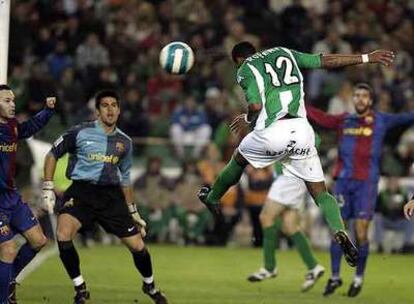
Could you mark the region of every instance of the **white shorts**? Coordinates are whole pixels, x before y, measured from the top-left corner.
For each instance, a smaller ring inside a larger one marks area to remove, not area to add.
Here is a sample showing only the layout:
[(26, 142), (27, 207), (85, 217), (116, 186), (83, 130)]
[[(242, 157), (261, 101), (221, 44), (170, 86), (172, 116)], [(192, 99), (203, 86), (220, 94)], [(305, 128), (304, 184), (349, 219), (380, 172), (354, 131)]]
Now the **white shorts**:
[(304, 204), (306, 198), (307, 192), (307, 188), (303, 180), (295, 177), (288, 176), (282, 175), (278, 175), (272, 184), (269, 190), (267, 197), (271, 200), (293, 209), (301, 209)]
[(263, 168), (272, 164), (276, 161), (281, 161), (284, 168), (285, 175), (297, 177), (306, 181), (315, 182), (324, 181), (324, 175), (317, 151), (315, 145), (315, 135), (313, 129), (306, 118), (296, 118), (292, 119), (278, 120), (268, 127), (261, 130), (255, 130), (248, 134), (241, 142), (238, 148), (239, 153), (255, 168)]

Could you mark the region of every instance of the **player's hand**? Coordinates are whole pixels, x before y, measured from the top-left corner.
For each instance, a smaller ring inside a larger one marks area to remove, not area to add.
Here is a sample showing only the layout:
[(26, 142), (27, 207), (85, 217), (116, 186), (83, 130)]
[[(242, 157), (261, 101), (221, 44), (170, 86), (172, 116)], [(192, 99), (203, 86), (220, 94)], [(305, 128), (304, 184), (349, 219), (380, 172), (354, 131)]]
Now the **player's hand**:
[(53, 214), (53, 212), (56, 200), (56, 196), (54, 190), (54, 186), (53, 181), (44, 181), (43, 184), (42, 190), (43, 208), (49, 212), (49, 214)]
[(146, 222), (141, 218), (140, 214), (139, 214), (135, 204), (128, 204), (128, 208), (131, 216), (142, 238), (144, 238), (146, 235), (146, 229), (145, 231), (146, 226)]
[(242, 114), (235, 117), (230, 125), (230, 130), (234, 133), (236, 134), (245, 129), (246, 129), (249, 124), (246, 120), (246, 114)]
[(411, 218), (414, 214), (414, 200), (412, 200), (408, 202), (404, 207), (404, 214), (407, 220), (410, 220)]
[(50, 109), (54, 109), (55, 107), (56, 101), (56, 97), (47, 97), (46, 100), (46, 107)]
[(372, 63), (379, 63), (385, 66), (388, 66), (392, 64), (395, 58), (395, 55), (393, 51), (385, 50), (376, 50), (368, 54), (369, 62)]

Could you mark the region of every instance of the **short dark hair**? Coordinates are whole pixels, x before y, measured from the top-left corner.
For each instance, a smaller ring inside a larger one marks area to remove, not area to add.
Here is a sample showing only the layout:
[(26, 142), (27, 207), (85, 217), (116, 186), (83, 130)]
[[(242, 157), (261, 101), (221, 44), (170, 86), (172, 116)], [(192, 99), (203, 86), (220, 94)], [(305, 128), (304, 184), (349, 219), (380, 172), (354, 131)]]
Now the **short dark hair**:
[(95, 98), (95, 108), (98, 109), (103, 98), (107, 97), (111, 97), (115, 99), (117, 101), (117, 105), (120, 106), (120, 96), (115, 90), (107, 89), (106, 90), (102, 90), (96, 93)]
[(11, 87), (5, 84), (1, 84), (3, 85), (0, 85), (0, 91), (5, 90), (12, 90)]
[(246, 58), (256, 53), (256, 49), (253, 45), (253, 44), (247, 41), (244, 41), (239, 43), (234, 46), (231, 53), (232, 59), (235, 63), (237, 59), (238, 58)]
[(374, 91), (373, 89), (369, 84), (365, 83), (357, 83), (354, 88), (355, 90), (359, 89), (363, 89), (368, 91), (371, 99), (374, 100)]

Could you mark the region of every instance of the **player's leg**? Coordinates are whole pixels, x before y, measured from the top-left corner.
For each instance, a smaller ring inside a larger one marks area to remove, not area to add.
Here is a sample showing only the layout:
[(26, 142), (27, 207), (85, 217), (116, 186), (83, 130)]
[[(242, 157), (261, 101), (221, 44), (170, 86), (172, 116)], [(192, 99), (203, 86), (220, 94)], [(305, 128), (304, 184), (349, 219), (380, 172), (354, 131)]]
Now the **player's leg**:
[(298, 209), (287, 209), (283, 214), (282, 220), (283, 222), (283, 232), (290, 237), (299, 253), (302, 259), (308, 270), (308, 271), (305, 277), (305, 281), (302, 286), (302, 291), (304, 292), (310, 290), (314, 285), (317, 281), (323, 275), (325, 271), (324, 267), (320, 265), (314, 255), (310, 245), (307, 237), (301, 230), (299, 225), (300, 217)]
[(309, 192), (320, 209), (330, 228), (334, 233), (334, 239), (340, 246), (344, 252), (345, 258), (349, 265), (353, 267), (356, 266), (356, 263), (358, 252), (345, 230), (338, 203), (332, 195), (328, 193), (324, 180), (324, 176), (320, 160), (316, 153), (305, 158), (301, 158), (297, 159), (292, 157), (288, 163), (282, 163), (287, 172), (304, 180), (307, 188)]
[(363, 279), (369, 252), (369, 247), (368, 232), (370, 221), (366, 219), (355, 219), (355, 233), (357, 245), (359, 253), (357, 264), (356, 273), (352, 283), (351, 284), (348, 291), (348, 296), (353, 297), (357, 296), (360, 292), (362, 288)]
[(37, 219), (32, 212), (28, 205), (21, 200), (20, 196), (16, 191), (17, 204), (10, 217), (10, 225), (13, 230), (22, 234), (27, 239), (26, 243), (21, 246), (13, 263), (11, 282), (9, 290), (9, 303), (16, 303), (16, 282), (15, 280), (17, 276), (24, 268), (47, 243), (47, 239), (38, 223)]
[(60, 258), (66, 271), (73, 283), (75, 291), (74, 304), (83, 304), (90, 298), (90, 294), (86, 287), (86, 283), (81, 273), (79, 256), (73, 242), (78, 232), (82, 228), (86, 231), (94, 226), (94, 219), (95, 213), (92, 206), (99, 205), (103, 199), (99, 192), (99, 187), (83, 182), (75, 182), (66, 190), (64, 197), (64, 205), (59, 211), (59, 215), (57, 219), (57, 229), (56, 234)]
[[(85, 280), (81, 274), (80, 265), (80, 261), (78, 253), (74, 245), (73, 241), (77, 233), (82, 226), (81, 221), (70, 213), (62, 213), (58, 216), (57, 223), (57, 240), (60, 258), (68, 275), (74, 284), (75, 294), (74, 300), (76, 304), (83, 304), (90, 296), (86, 286)], [(75, 210), (70, 206), (63, 209), (66, 212), (72, 212)]]
[(355, 266), (358, 253), (356, 248), (348, 236), (346, 232), (337, 201), (333, 196), (329, 194), (326, 188), (324, 175), (318, 154), (315, 145), (315, 133), (307, 120), (297, 119), (295, 123), (297, 129), (292, 131), (295, 136), (293, 141), (294, 145), (290, 151), (289, 160), (282, 163), (287, 172), (291, 175), (295, 176), (304, 180), (308, 190), (319, 207), (330, 228), (334, 233), (334, 238), (341, 246), (348, 264)]
[(106, 232), (116, 235), (124, 243), (131, 253), (135, 266), (139, 273), (141, 274), (143, 282), (142, 289), (144, 293), (151, 297), (156, 304), (166, 304), (168, 302), (164, 294), (159, 291), (155, 286), (151, 258), (150, 254), (146, 247), (142, 238), (130, 215), (126, 204), (124, 195), (121, 188), (113, 188), (115, 189), (101, 190), (101, 196), (105, 195), (102, 200), (106, 207), (96, 214), (96, 219)]
[(276, 251), (277, 238), (281, 227), (281, 221), (280, 216), (286, 207), (280, 204), (279, 204), (268, 197), (259, 216), (262, 229), (263, 233), (263, 268), (261, 268), (256, 272), (248, 276), (248, 280), (251, 282), (258, 282), (268, 278), (274, 278), (277, 274), (277, 264), (275, 255)]
[(331, 240), (330, 248), (331, 270), (331, 276), (328, 281), (325, 287), (324, 294), (322, 295), (327, 296), (335, 292), (335, 291), (338, 287), (342, 286), (342, 280), (340, 276), (340, 269), (341, 261), (343, 253), (342, 254), (342, 249), (338, 242), (334, 240)]
[(211, 188), (209, 187), (204, 187), (199, 191), (198, 196), (199, 198), (215, 216), (221, 217), (221, 212), (219, 206), (219, 202), (221, 198), (231, 186), (235, 185), (240, 179), (244, 169), (248, 165), (248, 161), (236, 150), (236, 151), (231, 159), (220, 173)]
[(351, 240), (347, 233), (346, 234), (344, 223), (341, 216), (340, 211), (338, 204), (336, 200), (332, 195), (327, 192), (326, 187), (324, 182), (311, 182), (307, 181), (306, 184), (309, 191), (316, 203), (321, 209), (322, 213), (328, 224), (330, 228), (334, 233), (334, 239), (341, 247), (347, 262), (350, 266), (355, 267), (357, 262), (358, 252), (356, 247)]
[[(331, 276), (327, 282), (323, 295), (327, 296), (335, 292), (338, 287), (342, 286), (342, 280), (340, 276), (340, 271), (341, 261), (343, 253), (340, 244), (334, 240), (331, 240), (330, 248), (331, 270)], [(352, 218), (353, 213), (353, 209), (352, 188), (353, 184), (348, 180), (344, 180), (338, 179), (335, 184), (334, 191), (335, 196), (338, 202), (341, 207), (341, 215), (345, 222), (344, 221), (345, 226), (348, 219)]]
[(15, 260), (13, 264), (13, 279), (15, 279), (18, 275), (24, 268), (35, 256), (47, 243), (47, 239), (43, 232), (42, 228), (38, 223), (36, 225), (29, 229), (23, 232), (22, 234), (28, 242), (21, 246), (19, 250)]
[(140, 234), (136, 233), (135, 229), (135, 234), (131, 236), (121, 238), (122, 242), (126, 245), (130, 252), (131, 252), (136, 269), (138, 270), (142, 277), (143, 283), (142, 288), (143, 292), (151, 297), (156, 304), (164, 304), (168, 303), (167, 299), (163, 293), (155, 287), (155, 284), (153, 274), (151, 258), (149, 251), (148, 251)]
[(349, 288), (348, 293), (348, 297), (354, 297), (358, 295), (362, 289), (363, 279), (367, 262), (369, 251), (369, 245), (368, 232), (369, 226), (375, 211), (377, 192), (377, 183), (368, 181), (353, 181), (355, 188), (355, 195), (353, 200), (355, 224), (355, 235), (358, 248), (359, 254), (355, 276)]
[(305, 181), (309, 192), (311, 194), (319, 208), (321, 209), (323, 215), (327, 222), (330, 229), (335, 232), (346, 229), (345, 228), (340, 212), (338, 204), (336, 200), (327, 190), (324, 181), (316, 182), (311, 182)]
[[(282, 158), (286, 151), (288, 141), (285, 133), (283, 139), (278, 133), (278, 124), (273, 127), (259, 131), (252, 131), (242, 140), (231, 159), (219, 174), (212, 187), (203, 187), (198, 194), (199, 198), (216, 217), (218, 220), (222, 220), (221, 211), (219, 207), (219, 202), (222, 197), (230, 187), (238, 183), (245, 168), (249, 163), (256, 168), (263, 168), (273, 163), (278, 159)], [(274, 151), (268, 151), (270, 143)]]
[[(7, 304), (8, 302), (9, 291), (9, 287), (12, 277), (13, 262), (17, 254), (16, 250), (16, 246), (14, 241), (10, 239), (5, 240), (0, 240), (0, 301), (1, 304)], [(2, 236), (11, 233), (9, 225), (4, 225), (0, 227), (0, 232)]]
[(17, 303), (16, 292), (16, 278), (19, 274), (32, 260), (36, 255), (47, 243), (47, 239), (42, 230), (39, 224), (36, 225), (22, 233), (25, 238), (26, 238), (27, 242), (21, 246), (13, 263), (12, 273), (11, 278), (9, 289), (8, 304), (12, 304)]
[(282, 164), (284, 168), (285, 174), (299, 178), (305, 181), (306, 187), (318, 206), (321, 208), (323, 215), (332, 231), (336, 232), (345, 230), (338, 205), (334, 197), (327, 192), (323, 170), (320, 161), (315, 145), (315, 135), (313, 130), (309, 123), (306, 119), (291, 120), (295, 127), (292, 131), (292, 145), (288, 160), (284, 160)]

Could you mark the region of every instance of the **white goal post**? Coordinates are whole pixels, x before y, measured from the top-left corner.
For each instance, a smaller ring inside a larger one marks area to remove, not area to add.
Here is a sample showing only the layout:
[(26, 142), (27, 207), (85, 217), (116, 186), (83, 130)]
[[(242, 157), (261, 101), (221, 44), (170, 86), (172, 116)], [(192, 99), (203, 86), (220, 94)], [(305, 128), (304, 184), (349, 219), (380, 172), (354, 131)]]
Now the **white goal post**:
[(8, 59), (9, 39), (9, 34), (10, 12), (10, 4), (11, 0), (0, 0), (0, 84), (7, 84)]

